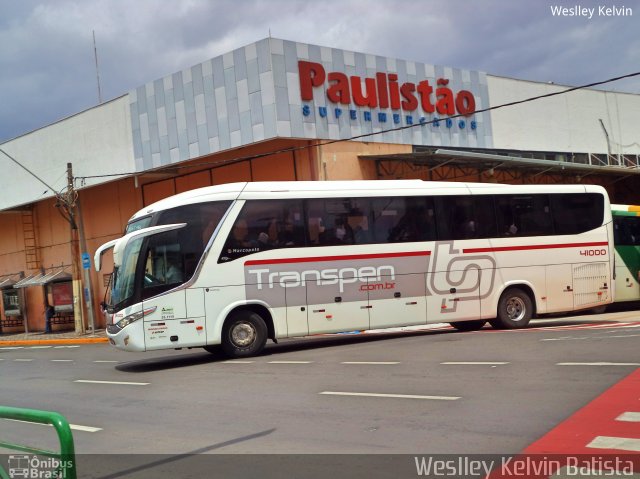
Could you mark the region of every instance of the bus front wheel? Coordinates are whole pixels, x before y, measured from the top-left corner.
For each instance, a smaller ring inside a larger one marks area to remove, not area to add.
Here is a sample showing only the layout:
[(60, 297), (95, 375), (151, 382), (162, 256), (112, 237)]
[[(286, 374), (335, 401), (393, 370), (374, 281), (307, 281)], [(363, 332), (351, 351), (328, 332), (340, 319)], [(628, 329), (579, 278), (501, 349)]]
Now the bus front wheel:
[(510, 288), (502, 294), (498, 303), (497, 318), (489, 321), (495, 329), (516, 329), (526, 327), (532, 317), (533, 307), (530, 296), (524, 291), (518, 288)]
[(453, 322), (449, 324), (459, 331), (476, 331), (482, 328), (486, 324), (486, 320), (471, 320), (467, 321)]
[(253, 356), (259, 354), (266, 344), (268, 331), (265, 323), (262, 317), (258, 314), (252, 311), (243, 310), (233, 313), (224, 324), (222, 332), (222, 349), (227, 356), (234, 358)]

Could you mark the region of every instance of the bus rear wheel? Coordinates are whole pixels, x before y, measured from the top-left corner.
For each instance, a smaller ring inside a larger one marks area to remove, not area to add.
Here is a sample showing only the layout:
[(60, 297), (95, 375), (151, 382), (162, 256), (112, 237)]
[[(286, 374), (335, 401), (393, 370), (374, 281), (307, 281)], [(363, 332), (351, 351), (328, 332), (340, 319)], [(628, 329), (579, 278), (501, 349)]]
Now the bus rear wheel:
[(252, 356), (259, 354), (263, 349), (267, 340), (268, 331), (264, 320), (260, 315), (252, 311), (243, 310), (235, 312), (228, 318), (223, 327), (222, 334), (222, 348), (224, 353), (229, 357), (236, 358)]
[(497, 318), (489, 321), (495, 329), (517, 329), (526, 327), (532, 317), (533, 311), (532, 301), (529, 295), (521, 289), (517, 288), (510, 288), (503, 293), (498, 303)]
[(455, 322), (450, 323), (450, 325), (459, 331), (476, 331), (482, 328), (486, 324), (486, 320), (473, 320), (469, 321), (465, 321)]

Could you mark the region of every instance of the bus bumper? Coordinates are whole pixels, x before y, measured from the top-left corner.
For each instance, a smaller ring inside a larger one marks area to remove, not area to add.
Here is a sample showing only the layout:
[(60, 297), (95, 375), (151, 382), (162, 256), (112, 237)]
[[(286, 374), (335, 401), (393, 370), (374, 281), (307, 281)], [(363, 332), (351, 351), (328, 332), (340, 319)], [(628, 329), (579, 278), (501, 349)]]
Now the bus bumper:
[(122, 329), (117, 328), (115, 325), (110, 325), (107, 329), (107, 336), (110, 344), (121, 350), (136, 352), (141, 352), (146, 350), (145, 346), (143, 321), (137, 321), (128, 325)]

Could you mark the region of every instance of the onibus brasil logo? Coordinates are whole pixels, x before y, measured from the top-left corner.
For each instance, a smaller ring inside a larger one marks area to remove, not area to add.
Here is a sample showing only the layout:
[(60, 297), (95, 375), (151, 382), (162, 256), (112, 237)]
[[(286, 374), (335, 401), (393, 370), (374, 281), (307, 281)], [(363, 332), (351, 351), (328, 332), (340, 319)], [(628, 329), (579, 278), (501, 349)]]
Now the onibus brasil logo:
[(40, 457), (36, 455), (9, 455), (8, 460), (8, 470), (9, 478), (14, 479), (20, 478), (35, 479), (66, 479), (66, 471), (73, 469), (73, 460), (63, 460), (51, 457)]

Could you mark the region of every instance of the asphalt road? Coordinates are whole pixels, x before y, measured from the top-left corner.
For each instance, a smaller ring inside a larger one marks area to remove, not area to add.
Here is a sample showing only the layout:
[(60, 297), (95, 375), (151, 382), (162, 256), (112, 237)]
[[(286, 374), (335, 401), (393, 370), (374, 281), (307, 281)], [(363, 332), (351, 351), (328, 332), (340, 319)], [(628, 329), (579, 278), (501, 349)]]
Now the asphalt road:
[[(124, 353), (104, 344), (61, 347), (0, 348), (0, 405), (59, 411), (73, 424), (77, 454), (201, 454), (516, 454), (640, 366), (640, 315), (632, 310), (595, 316), (561, 318), (538, 322), (527, 330), (505, 332), (488, 329), (465, 334), (448, 330), (329, 336), (289, 340), (268, 347), (264, 356), (230, 361), (199, 349), (145, 353)], [(0, 440), (17, 439), (24, 443), (55, 448), (53, 430), (34, 425), (0, 420)]]

